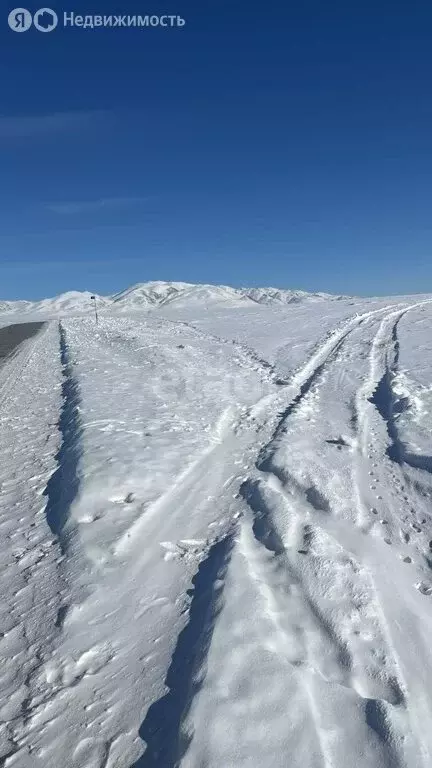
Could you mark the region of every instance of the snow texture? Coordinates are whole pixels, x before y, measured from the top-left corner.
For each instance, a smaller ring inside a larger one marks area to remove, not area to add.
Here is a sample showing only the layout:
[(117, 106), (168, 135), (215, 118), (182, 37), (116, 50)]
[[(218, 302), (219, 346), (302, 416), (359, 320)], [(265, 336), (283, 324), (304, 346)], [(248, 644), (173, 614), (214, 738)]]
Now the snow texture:
[[(153, 282), (107, 299), (98, 323), (77, 295), (49, 304), (53, 319), (39, 327), (24, 325), (0, 368), (0, 620), (0, 766), (7, 768), (279, 768), (428, 768), (432, 763), (432, 736), (427, 725), (432, 716), (432, 442), (432, 299), (426, 296), (379, 299), (354, 299), (319, 296), (276, 297), (268, 288), (240, 294), (234, 289)], [(30, 311), (14, 310), (15, 322), (27, 323)]]

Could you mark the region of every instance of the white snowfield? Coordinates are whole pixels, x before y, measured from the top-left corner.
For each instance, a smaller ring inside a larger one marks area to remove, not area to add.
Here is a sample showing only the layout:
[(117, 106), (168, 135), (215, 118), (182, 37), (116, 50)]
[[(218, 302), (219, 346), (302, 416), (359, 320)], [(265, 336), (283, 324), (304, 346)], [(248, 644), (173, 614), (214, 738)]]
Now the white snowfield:
[[(286, 303), (257, 290), (260, 300), (241, 300), (221, 289), (213, 299), (205, 286), (141, 311), (144, 287), (133, 288), (129, 310), (104, 306), (97, 326), (91, 312), (55, 316), (0, 369), (0, 766), (7, 768), (427, 768), (432, 766), (432, 381), (432, 296), (354, 299), (307, 295)], [(157, 284), (159, 293), (171, 296), (173, 284)], [(27, 317), (14, 311), (15, 322)]]

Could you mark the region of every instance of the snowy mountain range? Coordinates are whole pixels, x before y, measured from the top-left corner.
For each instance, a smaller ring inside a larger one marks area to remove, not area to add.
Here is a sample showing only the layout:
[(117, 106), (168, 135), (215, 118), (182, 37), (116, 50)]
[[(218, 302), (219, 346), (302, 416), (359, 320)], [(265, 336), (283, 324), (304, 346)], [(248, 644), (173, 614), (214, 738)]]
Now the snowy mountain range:
[[(336, 300), (343, 297), (320, 293), (309, 293), (304, 291), (283, 289), (269, 287), (259, 288), (235, 288), (223, 285), (194, 284), (181, 282), (152, 281), (137, 284), (121, 292), (108, 296), (95, 296), (100, 309), (109, 307), (116, 311), (139, 310), (148, 310), (174, 304), (181, 306), (194, 304), (205, 305), (243, 306), (256, 304), (273, 305), (286, 305), (303, 301)], [(91, 292), (70, 291), (53, 298), (49, 298), (38, 301), (0, 301), (0, 313), (17, 313), (50, 315), (69, 314), (87, 312), (91, 307)]]

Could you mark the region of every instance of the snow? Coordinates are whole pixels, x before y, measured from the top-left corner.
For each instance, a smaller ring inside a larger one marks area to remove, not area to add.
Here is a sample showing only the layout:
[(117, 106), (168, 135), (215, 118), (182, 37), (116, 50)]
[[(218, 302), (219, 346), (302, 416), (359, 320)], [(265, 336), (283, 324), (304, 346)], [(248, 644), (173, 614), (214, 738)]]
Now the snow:
[(0, 301), (0, 324), (3, 316), (27, 316), (47, 318), (57, 318), (66, 314), (87, 314), (93, 311), (91, 296), (94, 295), (99, 309), (117, 313), (158, 309), (175, 304), (178, 308), (188, 309), (192, 306), (213, 308), (218, 305), (228, 307), (243, 307), (257, 304), (274, 305), (285, 305), (294, 302), (325, 299), (334, 301), (343, 297), (324, 294), (313, 294), (302, 291), (285, 290), (270, 288), (236, 288), (220, 285), (200, 285), (182, 282), (150, 281), (132, 286), (121, 292), (105, 297), (85, 291), (70, 291), (53, 298), (36, 301)]
[[(364, 299), (320, 296), (274, 297), (269, 288), (241, 298), (232, 288), (155, 283), (135, 287), (105, 303), (98, 326), (76, 294), (56, 302), (53, 321), (22, 344), (0, 369), (0, 506), (1, 634), (0, 759), (6, 768), (150, 768), (246, 767), (427, 768), (432, 764), (432, 737), (427, 725), (432, 715), (432, 575), (432, 452), (430, 438), (432, 423), (432, 298), (426, 296)], [(16, 321), (24, 322), (30, 315), (16, 312)]]
[(65, 314), (87, 314), (95, 311), (90, 297), (95, 296), (99, 309), (111, 303), (110, 297), (106, 298), (90, 292), (69, 291), (53, 298), (36, 301), (0, 301), (0, 326), (7, 323), (22, 322), (37, 319), (42, 319), (57, 318)]
[(18, 354), (1, 370), (0, 407), (0, 533), (2, 544), (0, 551), (0, 564), (2, 591), (0, 610), (1, 695), (0, 704), (0, 756), (3, 760), (17, 749), (18, 732), (26, 719), (30, 719), (35, 691), (33, 684), (50, 655), (57, 629), (56, 622), (62, 598), (63, 581), (58, 563), (60, 552), (47, 524), (46, 510), (50, 502), (47, 490), (56, 470), (56, 456), (60, 443), (60, 436), (55, 421), (61, 402), (61, 371), (57, 353), (58, 335), (55, 326), (43, 331), (32, 345), (26, 343)]

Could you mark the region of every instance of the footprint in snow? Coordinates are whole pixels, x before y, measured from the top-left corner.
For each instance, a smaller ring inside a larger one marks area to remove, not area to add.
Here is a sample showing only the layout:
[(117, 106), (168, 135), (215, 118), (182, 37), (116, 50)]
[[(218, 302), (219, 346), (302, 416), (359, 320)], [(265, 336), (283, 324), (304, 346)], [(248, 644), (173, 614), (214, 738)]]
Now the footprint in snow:
[(429, 596), (432, 594), (432, 586), (430, 583), (424, 582), (420, 582), (415, 585), (416, 589), (424, 595)]

